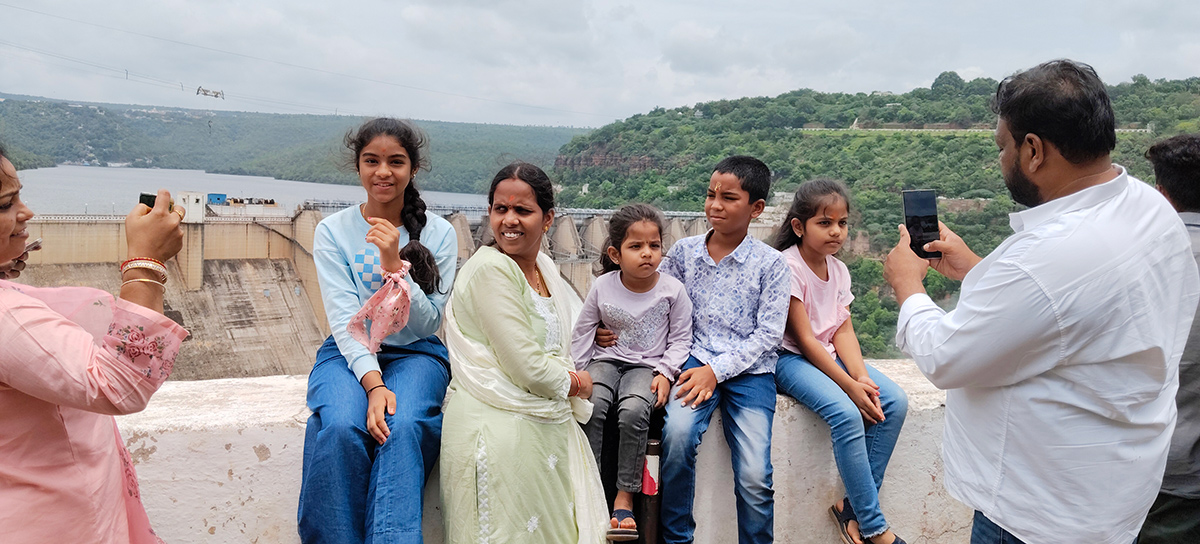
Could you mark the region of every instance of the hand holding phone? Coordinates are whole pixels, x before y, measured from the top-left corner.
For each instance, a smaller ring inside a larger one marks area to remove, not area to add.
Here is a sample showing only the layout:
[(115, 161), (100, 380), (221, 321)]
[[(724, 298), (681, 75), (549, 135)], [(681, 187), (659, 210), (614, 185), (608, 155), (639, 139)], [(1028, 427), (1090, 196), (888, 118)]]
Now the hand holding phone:
[[(140, 203), (145, 205), (150, 208), (154, 208), (156, 201), (157, 195), (153, 193), (142, 192), (140, 195), (139, 200)], [(173, 211), (173, 200), (168, 206), (168, 211)]]
[(939, 230), (936, 199), (936, 193), (932, 190), (908, 190), (902, 192), (905, 220), (905, 225), (910, 237), (910, 247), (919, 257), (930, 259), (940, 259), (943, 255), (937, 251), (925, 251), (924, 245), (939, 239)]

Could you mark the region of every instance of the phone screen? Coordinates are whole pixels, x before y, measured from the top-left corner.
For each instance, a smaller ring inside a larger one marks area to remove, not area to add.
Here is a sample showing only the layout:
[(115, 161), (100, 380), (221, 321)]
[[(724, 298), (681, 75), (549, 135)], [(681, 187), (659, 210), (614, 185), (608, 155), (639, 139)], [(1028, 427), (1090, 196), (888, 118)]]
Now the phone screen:
[(923, 258), (940, 258), (942, 253), (926, 251), (922, 248), (925, 244), (939, 239), (936, 197), (934, 190), (910, 190), (902, 192), (906, 227), (910, 236), (911, 242), (910, 246), (917, 255)]

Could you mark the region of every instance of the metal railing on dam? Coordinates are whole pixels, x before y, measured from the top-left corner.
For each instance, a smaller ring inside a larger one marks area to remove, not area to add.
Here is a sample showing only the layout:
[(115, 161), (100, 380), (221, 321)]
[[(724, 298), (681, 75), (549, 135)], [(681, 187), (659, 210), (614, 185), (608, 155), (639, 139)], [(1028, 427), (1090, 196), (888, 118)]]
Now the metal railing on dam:
[[(431, 203), (427, 205), (427, 210), (444, 217), (457, 213), (463, 214), (469, 217), (480, 218), (487, 215), (489, 207), (478, 205), (452, 205)], [(332, 213), (361, 203), (356, 201), (330, 200), (314, 200), (306, 200), (301, 207), (305, 209), (314, 209), (326, 214)], [(555, 208), (556, 214), (561, 215), (569, 215), (576, 218), (600, 217), (609, 218), (616, 211), (612, 209), (577, 208)], [(663, 215), (667, 218), (693, 219), (705, 217), (702, 212), (675, 211), (662, 211)], [(476, 223), (477, 219), (471, 222)]]

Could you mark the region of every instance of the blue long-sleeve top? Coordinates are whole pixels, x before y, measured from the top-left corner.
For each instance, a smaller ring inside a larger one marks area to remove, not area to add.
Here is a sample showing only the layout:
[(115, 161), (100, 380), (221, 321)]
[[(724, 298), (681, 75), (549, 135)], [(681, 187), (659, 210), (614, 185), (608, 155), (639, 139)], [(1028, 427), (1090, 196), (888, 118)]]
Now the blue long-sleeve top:
[[(316, 228), (314, 242), (314, 258), (327, 319), (337, 346), (359, 381), (367, 372), (380, 370), (377, 357), (351, 336), (347, 329), (349, 321), (384, 283), (379, 248), (364, 240), (371, 226), (363, 217), (357, 205), (331, 215), (320, 222)], [(434, 334), (440, 325), (456, 272), (458, 247), (456, 234), (451, 224), (436, 214), (427, 212), (427, 222), (418, 240), (433, 253), (439, 269), (441, 280), (438, 291), (427, 294), (408, 276), (411, 300), (409, 320), (405, 328), (387, 337), (383, 344), (395, 346), (404, 346)], [(407, 230), (401, 227), (398, 247), (404, 247), (410, 240)]]

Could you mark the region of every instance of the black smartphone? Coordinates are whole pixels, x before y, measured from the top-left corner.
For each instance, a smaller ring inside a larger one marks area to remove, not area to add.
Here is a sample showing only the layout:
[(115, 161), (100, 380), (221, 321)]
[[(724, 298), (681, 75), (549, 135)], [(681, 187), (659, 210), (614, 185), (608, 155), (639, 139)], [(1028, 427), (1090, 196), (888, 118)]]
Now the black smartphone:
[[(142, 192), (139, 198), (139, 202), (151, 208), (154, 208), (156, 201), (156, 194), (150, 193)], [(173, 203), (169, 207), (169, 211), (173, 211)]]
[(941, 258), (941, 253), (936, 251), (927, 251), (922, 248), (925, 244), (939, 239), (936, 194), (933, 190), (907, 190), (902, 192), (906, 227), (910, 236), (910, 247), (921, 258)]

